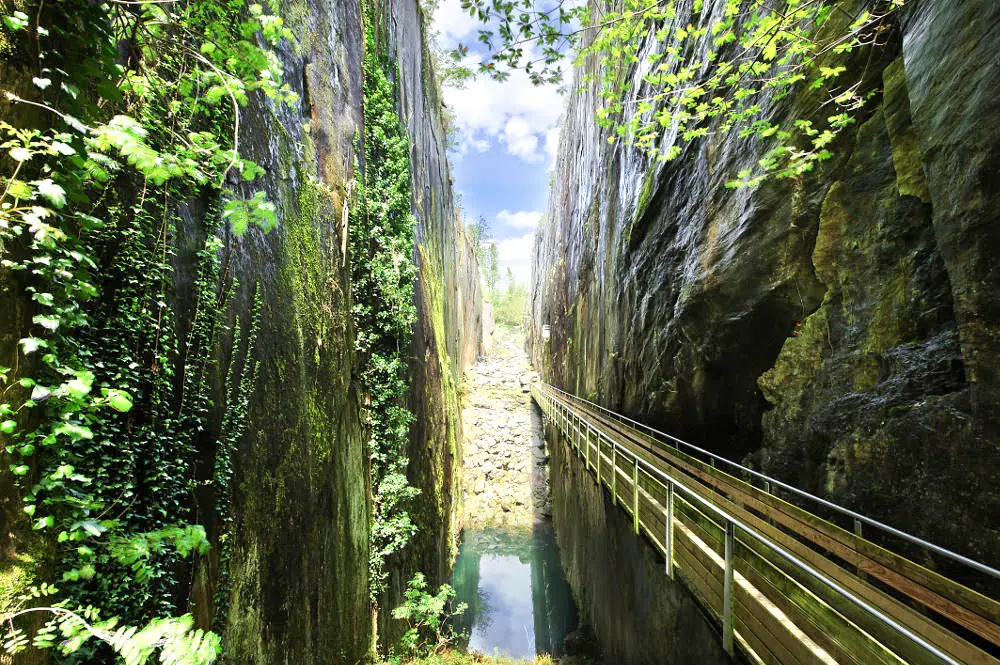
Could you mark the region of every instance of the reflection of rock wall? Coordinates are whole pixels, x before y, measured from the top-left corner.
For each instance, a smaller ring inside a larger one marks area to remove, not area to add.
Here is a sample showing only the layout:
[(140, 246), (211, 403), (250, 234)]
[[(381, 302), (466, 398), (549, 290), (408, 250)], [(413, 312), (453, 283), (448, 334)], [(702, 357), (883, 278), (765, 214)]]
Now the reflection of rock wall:
[(641, 537), (634, 534), (632, 519), (622, 510), (611, 503), (609, 496), (596, 484), (580, 460), (550, 425), (546, 432), (550, 443), (553, 520), (563, 568), (579, 608), (581, 622), (591, 626), (601, 646), (604, 662), (620, 665), (707, 665), (729, 662), (715, 629), (708, 621), (691, 595), (679, 584), (665, 577), (663, 558)]
[[(734, 457), (747, 456), (770, 473), (986, 561), (1000, 549), (1000, 497), (994, 481), (1000, 474), (1000, 272), (995, 268), (1000, 240), (1000, 188), (997, 183), (1000, 143), (999, 3), (994, 0), (922, 0), (908, 5), (882, 51), (857, 54), (846, 66), (875, 96), (820, 171), (795, 180), (770, 181), (755, 189), (726, 189), (724, 183), (761, 156), (760, 144), (724, 133), (686, 146), (678, 159), (662, 166), (621, 145), (610, 147), (593, 117), (599, 101), (592, 85), (570, 99), (546, 222), (538, 231), (534, 257), (533, 360), (548, 381)], [(774, 105), (777, 114), (814, 109), (816, 101), (806, 92)], [(678, 3), (678, 24), (688, 22), (690, 3)], [(551, 340), (539, 339), (544, 324), (551, 325)], [(718, 10), (724, 3), (705, 3), (705, 12)], [(638, 80), (633, 95), (645, 94)]]
[(577, 627), (577, 610), (572, 601), (572, 593), (562, 571), (558, 548), (556, 547), (552, 525), (548, 522), (535, 523), (532, 546), (531, 578), (535, 642), (537, 651), (559, 657), (565, 653), (563, 641), (566, 635)]

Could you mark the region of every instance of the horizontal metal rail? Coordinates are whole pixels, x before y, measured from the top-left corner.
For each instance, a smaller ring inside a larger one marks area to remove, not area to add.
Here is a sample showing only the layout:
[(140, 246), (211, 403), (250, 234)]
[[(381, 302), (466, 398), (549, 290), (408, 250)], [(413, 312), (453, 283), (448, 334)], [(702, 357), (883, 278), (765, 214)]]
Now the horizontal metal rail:
[(870, 526), (929, 550), (987, 575), (1000, 579), (1000, 570), (933, 543), (870, 517), (795, 487), (773, 477), (745, 466), (664, 432), (546, 383), (541, 383), (545, 388), (556, 392), (569, 399), (589, 405), (618, 420), (667, 439), (676, 444), (759, 479), (772, 486), (776, 486), (808, 500)]
[[(606, 486), (611, 491), (613, 502), (632, 514), (636, 533), (643, 527), (659, 548), (656, 536), (640, 516), (640, 471), (664, 489), (663, 512), (665, 527), (662, 546), (666, 560), (666, 574), (673, 578), (674, 553), (675, 496), (722, 522), (725, 537), (724, 580), (720, 616), (724, 647), (732, 655), (734, 640), (734, 549), (737, 542), (745, 543), (747, 537), (799, 572), (903, 638), (936, 662), (961, 665), (968, 661), (943, 648), (869, 600), (860, 595), (728, 510), (703, 495), (705, 488), (696, 489), (642, 457), (651, 454), (658, 463), (671, 464), (664, 456), (669, 450), (658, 453), (632, 442), (619, 441), (620, 433), (596, 416), (592, 416), (572, 402), (589, 404), (621, 421), (642, 424), (537, 381), (532, 386), (533, 398), (569, 440), (585, 463), (588, 474), (594, 465), (599, 486)], [(908, 659), (898, 654), (898, 646), (881, 644), (864, 630), (848, 621), (855, 631), (904, 662)], [(805, 645), (815, 652), (814, 659), (830, 663), (831, 657), (800, 631), (796, 631)], [(978, 663), (1000, 663), (991, 656), (970, 645), (964, 654), (972, 653)], [(601, 442), (610, 445), (611, 479), (601, 471), (606, 459)], [(725, 459), (650, 428), (642, 427), (717, 459)], [(618, 473), (623, 473), (628, 484), (624, 500), (619, 494)], [(596, 435), (596, 465), (591, 462), (591, 433)], [(660, 503), (643, 488), (641, 493), (659, 510)], [(740, 644), (761, 660), (743, 639)], [(752, 472), (781, 486), (786, 485), (758, 473)], [(955, 643), (966, 644), (963, 639), (955, 637)], [(840, 617), (830, 606), (823, 606)], [(746, 585), (746, 576), (741, 576), (742, 584)], [(915, 537), (909, 537), (918, 543), (924, 542)], [(846, 514), (857, 514), (844, 508)], [(871, 519), (874, 525), (882, 524)]]

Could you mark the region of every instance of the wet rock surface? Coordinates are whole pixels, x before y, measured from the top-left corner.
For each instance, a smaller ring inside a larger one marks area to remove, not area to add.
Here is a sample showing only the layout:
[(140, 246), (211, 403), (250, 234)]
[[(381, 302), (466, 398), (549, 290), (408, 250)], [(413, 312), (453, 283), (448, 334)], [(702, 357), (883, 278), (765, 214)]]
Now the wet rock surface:
[(465, 450), (463, 458), (463, 526), (475, 528), (493, 526), (526, 526), (551, 515), (548, 481), (547, 457), (540, 431), (540, 421), (529, 396), (531, 380), (537, 377), (522, 350), (523, 337), (497, 328), (492, 344), (493, 355), (484, 357), (465, 374), (466, 394), (462, 417), (465, 429)]
[[(545, 380), (924, 537), (988, 562), (1000, 548), (1000, 498), (993, 479), (1000, 473), (1000, 390), (996, 252), (1000, 244), (997, 167), (1000, 148), (997, 53), (1000, 49), (1000, 4), (988, 0), (927, 0), (908, 6), (882, 49), (846, 63), (850, 74), (874, 97), (832, 148), (833, 158), (805, 178), (768, 181), (756, 188), (726, 189), (725, 182), (760, 158), (762, 145), (724, 133), (685, 146), (677, 160), (661, 165), (627, 146), (607, 147), (607, 136), (593, 119), (601, 99), (592, 85), (570, 98), (544, 227), (536, 234), (531, 330), (531, 358)], [(816, 102), (804, 91), (772, 105), (777, 116), (799, 114)], [(643, 82), (637, 77), (631, 95), (644, 96)], [(582, 74), (593, 73), (597, 63), (588, 61)], [(678, 26), (691, 18), (679, 9)]]

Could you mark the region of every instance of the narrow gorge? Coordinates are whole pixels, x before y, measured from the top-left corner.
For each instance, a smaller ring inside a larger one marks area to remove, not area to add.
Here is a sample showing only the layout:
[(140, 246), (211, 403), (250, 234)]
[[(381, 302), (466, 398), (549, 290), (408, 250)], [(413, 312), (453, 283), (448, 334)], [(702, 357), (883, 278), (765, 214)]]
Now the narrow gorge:
[(473, 665), (843, 664), (1000, 665), (1000, 65), (1000, 2), (969, 0), (4, 0), (0, 15), (0, 665), (64, 663)]

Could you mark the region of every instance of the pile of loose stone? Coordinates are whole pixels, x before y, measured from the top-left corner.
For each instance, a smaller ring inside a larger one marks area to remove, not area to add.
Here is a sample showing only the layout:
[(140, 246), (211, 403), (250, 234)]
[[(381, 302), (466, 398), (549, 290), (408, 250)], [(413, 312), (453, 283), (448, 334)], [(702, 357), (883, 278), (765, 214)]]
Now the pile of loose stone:
[(537, 412), (530, 403), (530, 382), (538, 377), (531, 371), (526, 357), (510, 339), (494, 346), (498, 354), (483, 358), (467, 373), (465, 383), (466, 394), (463, 418), (465, 437), (463, 464), (463, 481), (464, 527), (505, 526), (527, 526), (550, 513), (547, 460)]

